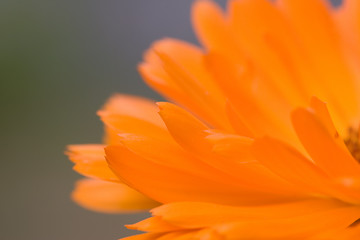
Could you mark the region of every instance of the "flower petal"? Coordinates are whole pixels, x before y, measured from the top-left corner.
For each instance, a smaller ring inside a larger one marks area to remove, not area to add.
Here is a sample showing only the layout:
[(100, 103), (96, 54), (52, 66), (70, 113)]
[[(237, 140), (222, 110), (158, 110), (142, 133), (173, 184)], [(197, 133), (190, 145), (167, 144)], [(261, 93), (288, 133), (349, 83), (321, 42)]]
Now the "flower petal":
[(126, 225), (127, 228), (130, 229), (142, 231), (151, 232), (166, 232), (173, 231), (182, 230), (182, 228), (177, 226), (172, 225), (169, 223), (165, 221), (160, 217), (158, 216), (154, 216), (156, 217), (151, 217), (137, 223), (130, 225)]
[(225, 183), (231, 183), (230, 176), (210, 166), (206, 163), (198, 158), (193, 154), (181, 148), (170, 136), (159, 139), (152, 138), (148, 136), (139, 134), (121, 134), (122, 139), (121, 140), (124, 146), (134, 153), (149, 161), (165, 166), (178, 169), (210, 180), (215, 176), (221, 177), (221, 181)]
[(296, 151), (283, 143), (269, 137), (264, 137), (264, 138), (256, 140), (253, 146), (253, 152), (257, 160), (272, 171), (285, 179), (296, 184), (300, 188), (304, 188), (310, 191), (321, 191), (324, 187), (329, 179), (327, 175), (319, 169), (311, 162)]
[(322, 199), (314, 199), (278, 204), (272, 204), (261, 206), (240, 207), (220, 205), (202, 202), (177, 202), (164, 205), (151, 210), (153, 216), (161, 217), (163, 221), (165, 221), (176, 226), (180, 226), (184, 228), (193, 229), (215, 226), (216, 225), (231, 222), (246, 222), (250, 221), (271, 220), (287, 219), (295, 217), (304, 216), (311, 214), (324, 212), (336, 208), (345, 208), (347, 205), (338, 201)]
[(146, 121), (163, 128), (163, 124), (157, 113), (158, 109), (154, 102), (148, 99), (129, 95), (119, 94), (115, 94), (110, 98), (102, 109), (97, 112), (101, 117), (114, 114), (115, 115), (123, 116), (127, 116)]
[(197, 0), (192, 7), (192, 20), (195, 31), (199, 39), (208, 50), (224, 53), (227, 56), (234, 56), (235, 59), (239, 57), (242, 53), (238, 46), (234, 40), (233, 34), (230, 30), (230, 26), (229, 22), (221, 8), (212, 0)]
[(154, 207), (158, 205), (158, 203), (148, 198), (134, 190), (125, 185), (121, 183), (114, 183), (105, 181), (90, 179), (84, 179), (77, 182), (75, 189), (72, 194), (72, 199), (77, 203), (83, 207), (91, 210), (96, 211), (107, 213), (121, 213), (126, 212), (141, 211), (149, 209)]
[[(275, 194), (279, 194), (286, 198), (290, 197), (295, 198), (299, 198), (299, 192), (293, 191), (294, 188), (287, 183), (258, 164), (254, 164), (250, 155), (251, 153), (250, 146), (253, 140), (242, 137), (234, 135), (219, 133), (212, 134), (208, 127), (189, 113), (173, 104), (169, 103), (158, 103), (160, 107), (160, 114), (164, 121), (170, 133), (173, 137), (184, 149), (197, 155), (201, 160), (218, 169), (228, 174), (228, 179), (232, 175), (233, 182), (237, 182), (240, 185), (252, 188), (257, 191), (265, 192)], [(227, 146), (229, 146), (228, 150), (237, 152), (232, 157), (224, 156), (225, 152), (224, 147), (220, 147), (220, 142), (228, 141)]]
[(200, 152), (207, 151), (210, 147), (208, 143), (202, 140), (208, 135), (203, 130), (210, 130), (207, 126), (195, 117), (183, 109), (173, 104), (165, 102), (160, 102), (162, 103), (157, 103), (160, 109), (159, 113), (167, 127), (170, 133), (173, 137), (181, 146), (190, 151), (195, 152)]
[[(295, 135), (291, 131), (288, 116), (292, 107), (275, 91), (269, 93), (265, 85), (268, 83), (258, 82), (260, 77), (255, 74), (253, 67), (247, 60), (241, 59), (234, 61), (220, 54), (214, 52), (210, 52), (204, 58), (209, 70), (213, 75), (219, 86), (224, 92), (228, 98), (227, 109), (228, 116), (233, 126), (240, 125), (241, 132), (247, 135), (251, 134), (257, 136), (262, 136), (265, 134), (269, 134), (280, 137), (283, 139), (295, 139)], [(236, 124), (230, 119), (234, 117), (234, 111), (241, 122)], [(265, 87), (257, 87), (260, 85)], [(231, 107), (229, 110), (229, 104)]]
[[(323, 116), (319, 119), (317, 114), (307, 109), (299, 108), (292, 113), (292, 121), (297, 134), (304, 147), (315, 162), (319, 166), (328, 174), (333, 177), (341, 178), (344, 177), (360, 176), (360, 165), (343, 146), (339, 145), (338, 141), (339, 135), (335, 131), (330, 132), (320, 119), (327, 116)], [(326, 122), (332, 121), (329, 118)]]
[[(358, 105), (359, 99), (356, 95), (357, 86), (354, 80), (356, 78), (350, 70), (341, 48), (340, 38), (340, 34), (337, 30), (335, 23), (330, 14), (330, 4), (326, 4), (326, 1), (316, 0), (280, 0), (278, 5), (290, 23), (296, 34), (297, 38), (304, 47), (303, 50), (308, 57), (308, 61), (315, 71), (313, 78), (304, 78), (306, 87), (311, 93), (328, 102), (331, 107), (330, 112), (333, 114), (335, 123), (343, 129), (352, 121), (354, 117), (359, 117), (359, 109)], [(341, 84), (338, 83), (341, 78)]]
[(329, 229), (341, 229), (345, 228), (358, 218), (360, 212), (360, 208), (356, 207), (344, 207), (342, 208), (338, 208), (302, 215), (298, 217), (275, 220), (274, 219), (262, 221), (253, 221), (237, 222), (216, 226), (215, 229), (227, 239), (294, 239), (299, 240), (306, 239)]
[[(110, 144), (119, 144), (119, 139), (118, 134), (121, 132), (137, 132), (137, 129), (144, 130), (148, 129), (149, 125), (151, 130), (161, 131), (161, 129), (165, 130), (165, 126), (160, 118), (157, 113), (158, 110), (156, 105), (151, 101), (147, 99), (136, 97), (124, 95), (114, 95), (105, 105), (98, 113), (101, 119), (105, 123), (106, 129), (105, 143)], [(157, 132), (148, 133), (157, 135)]]
[(119, 145), (115, 146), (110, 146), (105, 149), (107, 159), (111, 168), (117, 175), (121, 179), (135, 189), (156, 200), (163, 203), (167, 203), (175, 201), (204, 201), (225, 204), (236, 205), (240, 204), (251, 205), (255, 205), (265, 203), (269, 203), (288, 200), (290, 198), (294, 198), (294, 196), (285, 197), (270, 192), (258, 191), (249, 186), (244, 186), (235, 181), (231, 181), (231, 176), (225, 179), (221, 179), (221, 177), (217, 176), (210, 180), (178, 169), (176, 166), (172, 167), (162, 165), (145, 159), (140, 156), (135, 154), (124, 147), (124, 146)]
[(74, 170), (83, 175), (88, 177), (97, 178), (104, 180), (113, 181), (117, 182), (120, 181), (116, 175), (112, 172), (107, 163), (105, 159), (105, 150), (104, 152), (105, 145), (97, 144), (89, 144), (85, 145), (68, 145), (66, 154), (70, 157), (68, 158), (75, 163)]
[(225, 116), (225, 99), (221, 91), (213, 81), (203, 62), (203, 52), (198, 48), (190, 44), (177, 40), (169, 39), (165, 39), (155, 43), (145, 56), (145, 63), (141, 64), (139, 68), (140, 72), (148, 83), (166, 97), (185, 107), (213, 126), (220, 126), (227, 129), (230, 127)]
[(257, 159), (269, 169), (288, 181), (296, 184), (298, 189), (302, 189), (306, 191), (311, 195), (316, 196), (320, 195), (333, 197), (349, 203), (358, 203), (358, 195), (344, 188), (344, 184), (339, 184), (328, 176), (322, 169), (306, 158), (294, 149), (286, 144), (266, 136), (266, 138), (256, 140), (253, 146), (253, 152)]
[(266, 81), (261, 82), (261, 87), (270, 87), (274, 94), (278, 94), (284, 98), (288, 103), (296, 104), (303, 102), (306, 98), (307, 94), (301, 83), (304, 74), (308, 74), (309, 70), (305, 68), (301, 52), (288, 24), (280, 12), (271, 2), (264, 0), (235, 0), (230, 2), (229, 8), (232, 30), (237, 41), (251, 61), (255, 62), (257, 67), (264, 74)]
[[(345, 229), (337, 230), (339, 229), (327, 231), (323, 233), (321, 233), (309, 239), (310, 240), (355, 240), (359, 239), (360, 233), (360, 227), (359, 225), (355, 225), (355, 226), (350, 225), (350, 227), (346, 227)], [(359, 220), (355, 221), (356, 222)]]

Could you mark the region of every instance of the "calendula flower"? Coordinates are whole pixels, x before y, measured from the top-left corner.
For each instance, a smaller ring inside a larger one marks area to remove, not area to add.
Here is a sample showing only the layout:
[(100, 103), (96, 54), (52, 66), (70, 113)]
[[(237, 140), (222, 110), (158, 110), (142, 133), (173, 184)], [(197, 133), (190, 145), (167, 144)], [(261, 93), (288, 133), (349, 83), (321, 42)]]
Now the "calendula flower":
[[(199, 0), (194, 3), (192, 15), (195, 29), (202, 44), (202, 48), (178, 40), (166, 39), (156, 42), (147, 52), (139, 69), (146, 82), (173, 103), (164, 102), (155, 104), (147, 100), (122, 95), (114, 96), (99, 113), (106, 127), (105, 149), (107, 165), (103, 156), (103, 146), (72, 146), (69, 150), (71, 159), (76, 163), (75, 168), (84, 175), (101, 179), (81, 182), (74, 194), (76, 201), (92, 209), (111, 211), (145, 209), (157, 204), (162, 205), (151, 210), (152, 217), (127, 227), (148, 232), (125, 239), (131, 240), (170, 239), (268, 239), (351, 240), (360, 239), (360, 130), (359, 85), (360, 37), (358, 12), (360, 5), (356, 0), (346, 0), (341, 7), (334, 9), (329, 3), (319, 0), (229, 0), (226, 13), (210, 0)], [(108, 187), (109, 181), (116, 190)]]

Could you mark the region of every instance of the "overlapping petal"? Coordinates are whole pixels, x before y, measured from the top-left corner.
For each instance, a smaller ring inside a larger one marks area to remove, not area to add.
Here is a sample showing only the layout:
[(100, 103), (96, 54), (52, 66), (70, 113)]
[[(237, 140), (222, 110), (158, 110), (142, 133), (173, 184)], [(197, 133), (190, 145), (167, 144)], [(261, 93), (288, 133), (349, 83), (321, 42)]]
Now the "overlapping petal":
[(270, 205), (258, 207), (233, 207), (206, 203), (194, 202), (182, 202), (169, 204), (156, 208), (152, 211), (153, 217), (147, 220), (129, 226), (130, 228), (155, 233), (162, 233), (164, 237), (170, 232), (175, 232), (180, 236), (192, 236), (192, 239), (202, 239), (195, 236), (201, 231), (206, 231), (210, 232), (221, 239), (306, 239), (333, 227), (333, 231), (340, 231), (353, 223), (357, 219), (360, 209), (337, 201), (320, 200), (308, 200), (277, 205)]
[(119, 181), (118, 177), (111, 171), (105, 159), (105, 150), (104, 152), (105, 145), (100, 144), (94, 145), (96, 144), (89, 144), (87, 145), (72, 145), (68, 146), (67, 154), (69, 157), (69, 159), (76, 165), (72, 168), (79, 173), (85, 176), (95, 178), (111, 181)]

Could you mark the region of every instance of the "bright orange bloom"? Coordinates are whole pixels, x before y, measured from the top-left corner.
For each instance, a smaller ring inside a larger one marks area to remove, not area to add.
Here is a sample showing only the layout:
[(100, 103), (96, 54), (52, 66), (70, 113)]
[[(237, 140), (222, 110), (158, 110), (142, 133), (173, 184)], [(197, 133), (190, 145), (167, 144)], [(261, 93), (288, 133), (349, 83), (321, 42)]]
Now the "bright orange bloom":
[(98, 179), (81, 182), (74, 194), (75, 200), (92, 209), (110, 211), (145, 209), (154, 204), (163, 204), (151, 211), (152, 217), (127, 227), (148, 232), (125, 239), (131, 240), (174, 239), (266, 239), (353, 240), (360, 239), (360, 98), (359, 80), (360, 48), (360, 3), (355, 0), (346, 0), (340, 8), (334, 9), (323, 0), (229, 0), (228, 9), (226, 13), (210, 0), (197, 0), (193, 7), (193, 22), (203, 49), (178, 40), (166, 39), (156, 42), (145, 55), (145, 60), (139, 67), (140, 72), (149, 85), (176, 104), (164, 102), (155, 104), (147, 100), (122, 95), (114, 96), (99, 114), (106, 127), (105, 153), (110, 172), (103, 157), (102, 146), (72, 146), (69, 150), (70, 157), (76, 163), (75, 169), (84, 175), (114, 182), (111, 186), (121, 188), (112, 194), (112, 187), (101, 187)]

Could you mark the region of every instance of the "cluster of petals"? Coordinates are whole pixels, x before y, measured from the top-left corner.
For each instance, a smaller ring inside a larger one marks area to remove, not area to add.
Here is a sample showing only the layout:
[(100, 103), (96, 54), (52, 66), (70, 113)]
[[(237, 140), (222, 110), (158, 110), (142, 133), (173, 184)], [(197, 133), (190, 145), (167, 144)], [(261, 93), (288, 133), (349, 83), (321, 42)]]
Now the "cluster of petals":
[(68, 147), (68, 155), (75, 164), (74, 169), (88, 178), (78, 182), (72, 198), (85, 208), (105, 212), (118, 212), (150, 210), (152, 217), (126, 227), (146, 232), (125, 239), (130, 240), (183, 240), (187, 239), (216, 240), (266, 239), (351, 240), (360, 239), (360, 142), (359, 138), (360, 110), (360, 16), (360, 2), (356, 0), (345, 0), (340, 7), (334, 8), (328, 2), (320, 0), (229, 0), (226, 12), (210, 0), (197, 0), (192, 7), (192, 20), (202, 48), (173, 38), (156, 41), (145, 54), (143, 63), (139, 64), (139, 71), (147, 84), (170, 101), (155, 103), (146, 99), (124, 95), (114, 95), (98, 113), (105, 126), (104, 145), (73, 145)]

